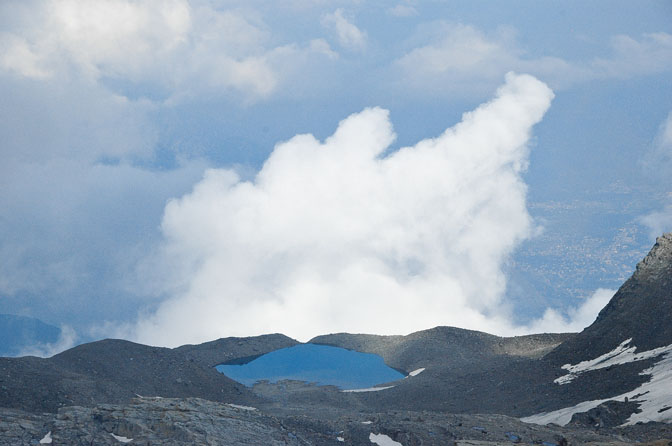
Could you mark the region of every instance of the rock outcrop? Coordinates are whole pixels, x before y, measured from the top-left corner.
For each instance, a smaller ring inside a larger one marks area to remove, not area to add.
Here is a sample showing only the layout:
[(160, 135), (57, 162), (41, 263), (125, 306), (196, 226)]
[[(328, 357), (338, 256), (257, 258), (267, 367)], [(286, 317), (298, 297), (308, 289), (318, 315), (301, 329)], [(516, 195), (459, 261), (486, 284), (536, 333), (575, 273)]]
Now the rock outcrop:
[(61, 408), (56, 415), (32, 415), (14, 411), (3, 411), (0, 423), (0, 445), (14, 446), (43, 443), (61, 445), (119, 445), (123, 444), (142, 445), (298, 445), (304, 444), (294, 435), (283, 427), (277, 419), (260, 414), (250, 408), (239, 407), (191, 398), (185, 399), (139, 398), (126, 405), (100, 405), (92, 408), (80, 407)]

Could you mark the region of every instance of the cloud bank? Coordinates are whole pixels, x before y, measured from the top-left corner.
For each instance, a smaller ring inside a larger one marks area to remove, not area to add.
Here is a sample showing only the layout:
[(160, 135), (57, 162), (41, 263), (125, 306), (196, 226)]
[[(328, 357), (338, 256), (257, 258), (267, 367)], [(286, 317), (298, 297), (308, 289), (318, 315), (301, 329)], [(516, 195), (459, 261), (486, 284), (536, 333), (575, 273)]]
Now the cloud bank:
[(506, 282), (500, 266), (518, 243), (531, 234), (532, 222), (525, 205), (526, 187), (520, 176), (527, 164), (532, 127), (541, 120), (554, 95), (546, 85), (531, 76), (509, 74), (493, 100), (464, 115), (462, 121), (439, 136), (387, 154), (395, 136), (386, 110), (371, 107), (342, 120), (334, 134), (321, 143), (308, 133), (278, 144), (253, 181), (243, 181), (230, 169), (210, 169), (190, 194), (167, 204), (162, 224), (165, 242), (157, 261), (164, 274), (160, 279), (169, 298), (136, 325), (132, 337), (146, 343), (168, 345), (202, 341), (222, 336), (281, 332), (300, 339), (331, 331), (405, 333), (438, 325), (452, 325), (500, 333), (512, 332), (502, 300)]

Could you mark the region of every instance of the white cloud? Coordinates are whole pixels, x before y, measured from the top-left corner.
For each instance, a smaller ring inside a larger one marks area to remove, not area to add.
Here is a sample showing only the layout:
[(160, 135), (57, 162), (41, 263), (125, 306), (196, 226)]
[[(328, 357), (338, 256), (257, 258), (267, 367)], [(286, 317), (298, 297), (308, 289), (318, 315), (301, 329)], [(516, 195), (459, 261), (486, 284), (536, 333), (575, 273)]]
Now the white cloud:
[(32, 51), (28, 43), (23, 39), (17, 36), (9, 34), (0, 35), (0, 65), (4, 70), (12, 72), (35, 79), (47, 79), (52, 75), (47, 69), (42, 67), (42, 63), (41, 56)]
[(409, 17), (413, 16), (418, 15), (418, 11), (411, 5), (406, 3), (400, 3), (389, 9), (388, 8), (388, 13), (394, 16), (399, 17)]
[(529, 333), (548, 333), (579, 332), (594, 322), (598, 314), (606, 305), (617, 290), (605, 289), (600, 288), (594, 292), (592, 296), (588, 297), (582, 304), (577, 307), (569, 307), (564, 315), (554, 309), (548, 308), (540, 319), (533, 321), (528, 327)]
[(414, 48), (395, 61), (399, 78), (409, 85), (425, 92), (443, 91), (451, 93), (481, 91), (489, 88), (506, 72), (511, 70), (531, 73), (549, 84), (552, 88), (565, 88), (577, 83), (596, 79), (623, 78), (660, 73), (672, 70), (672, 35), (665, 33), (644, 34), (639, 40), (625, 35), (616, 36), (611, 40), (612, 54), (608, 57), (596, 57), (585, 61), (566, 60), (558, 57), (548, 56), (535, 58), (526, 56), (525, 51), (517, 41), (515, 31), (510, 28), (500, 28), (492, 33), (487, 33), (472, 26), (441, 22), (425, 25), (426, 42)]
[[(410, 86), (426, 92), (444, 91), (452, 93), (462, 92), (467, 93), (486, 91), (507, 71), (522, 68), (522, 52), (517, 45), (514, 32), (509, 28), (500, 28), (494, 34), (489, 35), (474, 27), (460, 24), (450, 24), (441, 22), (428, 25), (429, 42), (413, 49), (395, 61), (396, 68), (400, 70), (399, 76)], [(523, 69), (537, 68), (535, 64), (527, 64)], [(548, 60), (543, 63), (548, 64), (552, 62)]]
[[(190, 10), (186, 2), (178, 0), (163, 2), (131, 2), (123, 0), (107, 0), (96, 2), (79, 2), (74, 0), (44, 1), (41, 23), (13, 31), (21, 35), (6, 35), (2, 37), (20, 40), (33, 59), (41, 60), (41, 69), (52, 73), (63, 68), (59, 59), (63, 57), (89, 76), (95, 78), (105, 75), (138, 77), (172, 49), (185, 42), (191, 23)], [(19, 63), (14, 69), (25, 76), (31, 76), (30, 71), (17, 70)]]
[(301, 339), (332, 331), (383, 333), (405, 333), (438, 325), (453, 325), (495, 332), (515, 331), (500, 308), (506, 281), (500, 266), (517, 244), (531, 233), (531, 220), (525, 207), (526, 187), (520, 176), (526, 166), (532, 125), (540, 121), (554, 96), (550, 89), (531, 76), (510, 74), (492, 101), (463, 116), (463, 121), (438, 136), (384, 155), (395, 137), (385, 109), (369, 108), (342, 121), (333, 135), (321, 143), (311, 135), (299, 135), (277, 146), (253, 181), (241, 181), (232, 170), (210, 169), (191, 193), (168, 203), (161, 227), (166, 241), (157, 262), (168, 297), (154, 313), (141, 319), (131, 337), (152, 344), (173, 345), (207, 340), (226, 335), (248, 335), (278, 331)]
[(589, 63), (590, 69), (596, 78), (626, 78), (646, 74), (652, 74), (670, 71), (672, 67), (672, 35), (664, 32), (643, 34), (639, 40), (627, 35), (618, 35), (613, 37), (611, 42), (613, 51), (613, 55), (609, 58), (597, 58)]
[(309, 46), (310, 51), (316, 53), (320, 53), (327, 56), (331, 59), (337, 59), (339, 56), (337, 52), (333, 51), (327, 41), (323, 39), (315, 39), (310, 41)]
[[(112, 79), (149, 86), (169, 97), (189, 95), (215, 91), (232, 91), (244, 94), (248, 100), (264, 98), (273, 93), (282, 82), (279, 71), (284, 65), (296, 63), (292, 56), (313, 53), (310, 45), (273, 45), (265, 28), (239, 10), (234, 11), (215, 9), (207, 4), (191, 3), (185, 0), (156, 1), (107, 0), (92, 2), (82, 2), (74, 0), (54, 0), (41, 3), (33, 21), (0, 34), (0, 70), (35, 79), (45, 79), (57, 76), (80, 77), (87, 81), (111, 85)], [(283, 60), (273, 60), (274, 54), (284, 48), (292, 48), (291, 52), (283, 51)], [(21, 11), (10, 10), (19, 17)]]
[(333, 30), (336, 34), (339, 44), (345, 48), (354, 51), (362, 51), (366, 48), (367, 40), (367, 34), (361, 30), (345, 17), (342, 9), (338, 9), (331, 14), (326, 14), (322, 17), (321, 24), (325, 27)]
[(645, 155), (643, 159), (643, 166), (647, 169), (648, 173), (658, 177), (662, 176), (669, 179), (672, 174), (672, 113), (669, 114), (660, 126), (658, 133), (655, 137), (652, 145), (650, 149)]
[(410, 70), (414, 67), (428, 75), (433, 74), (438, 74), (455, 70), (471, 73), (487, 71), (489, 76), (494, 75), (489, 71), (499, 71), (502, 65), (512, 60), (514, 56), (508, 46), (507, 39), (498, 39), (490, 38), (476, 28), (465, 25), (453, 25), (443, 24), (437, 34), (437, 40), (425, 46), (415, 48), (398, 61), (400, 65)]

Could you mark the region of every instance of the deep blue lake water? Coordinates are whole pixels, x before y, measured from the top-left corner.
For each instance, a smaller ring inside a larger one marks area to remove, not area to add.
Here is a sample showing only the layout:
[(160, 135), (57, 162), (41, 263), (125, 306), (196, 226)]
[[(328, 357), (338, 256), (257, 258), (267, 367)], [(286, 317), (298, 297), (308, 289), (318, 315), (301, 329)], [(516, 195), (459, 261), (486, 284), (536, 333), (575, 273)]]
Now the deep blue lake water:
[(312, 344), (302, 344), (282, 349), (263, 355), (246, 364), (240, 365), (217, 365), (216, 369), (230, 378), (247, 386), (251, 386), (255, 383), (264, 380), (274, 383), (285, 379), (317, 383), (321, 385), (333, 385), (343, 389), (354, 389), (367, 388), (380, 384), (404, 378), (403, 374), (387, 366), (379, 355), (356, 352), (336, 347)]

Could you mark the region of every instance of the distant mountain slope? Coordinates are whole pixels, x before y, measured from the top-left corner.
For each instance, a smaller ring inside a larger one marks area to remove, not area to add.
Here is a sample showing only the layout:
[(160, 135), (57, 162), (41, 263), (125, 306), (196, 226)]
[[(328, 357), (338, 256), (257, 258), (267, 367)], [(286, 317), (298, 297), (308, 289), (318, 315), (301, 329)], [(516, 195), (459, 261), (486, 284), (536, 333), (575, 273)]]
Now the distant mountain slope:
[(22, 353), (26, 349), (39, 344), (57, 343), (61, 332), (59, 328), (45, 323), (38, 319), (22, 316), (7, 314), (0, 314), (0, 356), (16, 356)]

